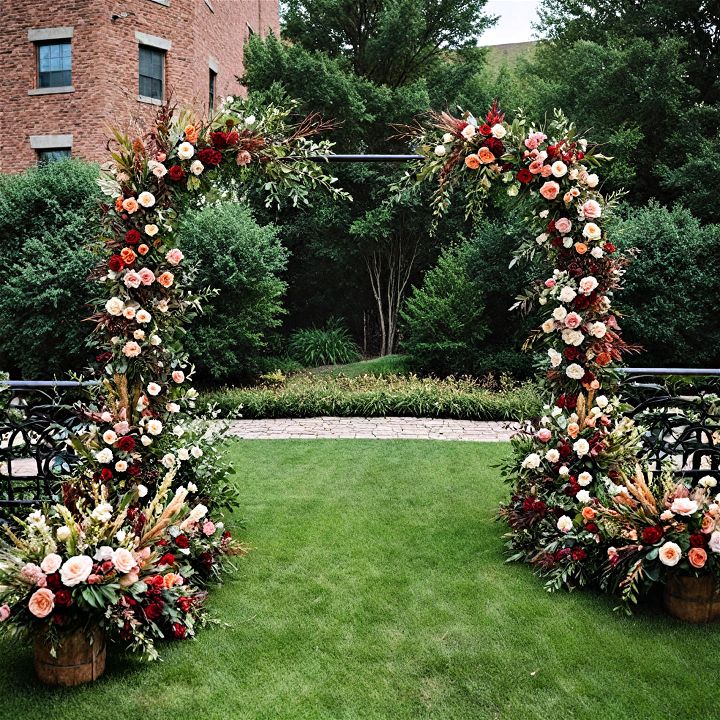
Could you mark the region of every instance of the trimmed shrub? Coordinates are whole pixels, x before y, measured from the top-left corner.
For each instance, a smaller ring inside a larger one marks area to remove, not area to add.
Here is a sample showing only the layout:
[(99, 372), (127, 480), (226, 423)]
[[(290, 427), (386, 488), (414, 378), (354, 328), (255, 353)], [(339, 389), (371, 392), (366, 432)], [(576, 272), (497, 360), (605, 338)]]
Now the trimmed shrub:
[(290, 335), (289, 352), (292, 358), (306, 367), (316, 367), (326, 365), (346, 364), (358, 361), (361, 356), (358, 348), (347, 329), (337, 321), (331, 320), (324, 329), (310, 328), (297, 330)]
[(99, 187), (97, 166), (75, 160), (67, 160), (30, 169), (23, 174), (0, 176), (0, 333), (0, 366), (14, 377), (45, 379), (84, 367), (90, 358), (85, 344), (92, 327), (81, 320), (91, 314), (87, 306), (92, 289), (85, 280), (94, 263), (93, 256), (84, 248), (99, 235)]
[(228, 203), (188, 212), (184, 217), (179, 233), (180, 247), (198, 263), (198, 273), (194, 283), (196, 291), (210, 286), (219, 292), (204, 303), (204, 313), (194, 320), (185, 345), (202, 381), (225, 382), (249, 376), (262, 368), (259, 359), (266, 345), (266, 333), (280, 324), (280, 317), (283, 311), (281, 300), (287, 284), (278, 276), (285, 268), (288, 254), (279, 241), (275, 227), (258, 225), (247, 207), (238, 204)]

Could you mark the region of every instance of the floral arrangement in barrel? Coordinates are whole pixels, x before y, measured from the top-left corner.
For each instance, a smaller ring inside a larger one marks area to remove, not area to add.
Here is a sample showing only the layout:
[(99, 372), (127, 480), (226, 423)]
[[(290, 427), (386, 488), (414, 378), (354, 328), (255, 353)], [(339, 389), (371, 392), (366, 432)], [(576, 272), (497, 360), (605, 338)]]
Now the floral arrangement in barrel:
[(315, 138), (332, 127), (315, 116), (293, 123), (292, 108), (252, 108), (243, 100), (226, 97), (218, 113), (207, 122), (167, 106), (160, 109), (150, 132), (136, 136), (115, 132), (110, 162), (104, 166), (100, 184), (107, 199), (102, 205), (103, 233), (95, 248), (99, 261), (90, 279), (98, 286), (93, 334), (100, 385), (81, 410), (89, 429), (71, 441), (81, 461), (63, 485), (61, 502), (34, 512), (10, 530), (0, 550), (0, 632), (39, 638), (57, 651), (67, 633), (99, 626), (125, 646), (156, 658), (155, 640), (191, 637), (205, 619), (206, 586), (219, 578), (231, 555), (243, 554), (243, 548), (232, 539), (220, 516), (236, 503), (236, 492), (218, 447), (224, 429), (212, 415), (199, 417), (194, 410), (197, 393), (190, 384), (194, 373), (181, 343), (186, 326), (201, 309), (204, 295), (193, 292), (194, 266), (176, 244), (175, 235), (184, 203), (198, 201), (229, 180), (242, 190), (260, 182), (270, 203), (307, 203), (310, 190), (321, 189), (339, 198), (347, 197), (317, 158), (330, 152), (331, 143)]
[[(510, 559), (529, 562), (551, 590), (591, 585), (620, 593), (628, 606), (669, 575), (661, 570), (720, 574), (714, 548), (720, 546), (716, 537), (697, 528), (713, 528), (718, 506), (704, 488), (653, 483), (643, 486), (654, 498), (654, 506), (637, 496), (637, 464), (643, 430), (623, 415), (624, 405), (618, 394), (615, 369), (627, 354), (639, 349), (624, 342), (614, 301), (630, 258), (607, 238), (606, 221), (618, 199), (602, 195), (597, 170), (608, 159), (558, 110), (545, 128), (532, 123), (521, 113), (509, 123), (496, 103), (480, 122), (468, 112), (461, 117), (439, 112), (409, 132), (411, 143), (423, 157), (408, 171), (398, 189), (429, 182), (435, 185), (432, 201), (437, 222), (460, 195), (467, 219), (478, 220), (490, 192), (500, 190), (524, 203), (529, 233), (512, 262), (540, 256), (545, 271), (512, 308), (538, 306), (543, 322), (530, 336), (525, 347), (542, 351), (542, 368), (549, 395), (543, 417), (513, 439), (514, 456), (503, 469), (511, 485), (511, 499), (500, 510), (509, 527), (507, 542)], [(695, 511), (686, 517), (679, 508), (685, 501), (670, 498), (693, 498)], [(679, 566), (669, 561), (670, 549), (681, 559)]]

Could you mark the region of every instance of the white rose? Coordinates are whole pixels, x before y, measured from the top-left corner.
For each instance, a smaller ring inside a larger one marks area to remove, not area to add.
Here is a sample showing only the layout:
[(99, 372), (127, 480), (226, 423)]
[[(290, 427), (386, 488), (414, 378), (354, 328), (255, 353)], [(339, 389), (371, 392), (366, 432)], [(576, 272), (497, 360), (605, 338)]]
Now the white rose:
[(192, 456), (197, 459), (201, 457), (202, 457), (203, 453), (202, 449), (200, 447), (194, 446), (193, 446), (190, 451)]
[(106, 523), (110, 521), (112, 517), (112, 506), (106, 502), (102, 502), (95, 507), (91, 514), (91, 518), (97, 521), (97, 522)]
[(152, 382), (148, 384), (146, 389), (149, 395), (153, 396), (157, 396), (161, 392), (162, 388), (158, 383)]
[(185, 448), (180, 448), (178, 451), (178, 459), (181, 461), (186, 461), (190, 458), (189, 451)]
[(45, 574), (51, 574), (56, 572), (62, 564), (62, 560), (61, 556), (55, 553), (50, 553), (45, 557), (41, 563), (40, 568)]
[(140, 439), (141, 440), (141, 444), (145, 447), (147, 447), (151, 445), (153, 441), (152, 438), (147, 435), (142, 435)]
[(444, 145), (437, 145), (434, 150), (434, 154), (439, 157), (442, 157), (446, 155), (446, 149)]
[(562, 355), (552, 348), (548, 350), (548, 354), (550, 359), (551, 367), (558, 367), (562, 362)]
[(595, 402), (599, 408), (605, 408), (609, 404), (609, 400), (608, 399), (605, 395), (601, 395), (596, 398)]
[(454, 135), (450, 133), (445, 133), (443, 136), (443, 142), (446, 143), (452, 143), (454, 140)]
[(588, 331), (590, 335), (599, 339), (604, 337), (607, 331), (606, 325), (602, 321), (597, 321), (592, 323), (588, 327)]
[(566, 175), (568, 170), (566, 164), (561, 161), (557, 161), (552, 164), (551, 168), (553, 176), (560, 178)]
[(154, 237), (159, 231), (159, 227), (155, 224), (147, 224), (144, 228), (144, 233), (150, 237)]
[(502, 124), (498, 123), (493, 125), (491, 129), (493, 137), (500, 139), (504, 138), (507, 133), (506, 128)]
[[(256, 117), (253, 115), (251, 115), (245, 118), (245, 124), (249, 126), (254, 125), (256, 121)], [(230, 97), (229, 101), (232, 102), (232, 100)]]
[(187, 485), (187, 489), (189, 493), (192, 493), (197, 492), (197, 487), (194, 482), (189, 482)]
[(522, 467), (528, 469), (536, 469), (540, 466), (541, 462), (541, 458), (539, 454), (535, 453), (530, 453), (522, 462)]
[(553, 310), (552, 314), (554, 319), (558, 321), (563, 321), (567, 315), (567, 309), (563, 306), (559, 306)]
[(591, 483), (593, 479), (592, 475), (589, 472), (585, 471), (578, 475), (577, 480), (578, 484), (582, 487), (585, 487)]
[(183, 436), (185, 432), (184, 428), (180, 425), (176, 425), (173, 429), (173, 434), (177, 436), (178, 438)]
[(84, 555), (70, 557), (62, 566), (60, 572), (62, 583), (67, 587), (73, 587), (87, 580), (92, 571), (93, 561), (91, 557)]
[(557, 527), (561, 532), (566, 533), (570, 532), (573, 528), (573, 523), (571, 518), (566, 515), (562, 515), (557, 522)]
[(596, 259), (600, 259), (604, 254), (603, 248), (595, 246), (590, 252), (591, 256), (595, 258)]
[(137, 564), (131, 552), (125, 548), (120, 547), (115, 550), (112, 556), (112, 562), (118, 572), (122, 574), (129, 573)]
[(173, 467), (175, 463), (175, 455), (172, 453), (168, 453), (163, 456), (161, 461), (164, 466), (169, 469)]
[(202, 504), (197, 504), (191, 511), (189, 515), (189, 519), (196, 522), (203, 518), (207, 514), (208, 510), (206, 506)]
[(564, 476), (570, 475), (569, 474), (569, 467), (562, 465), (559, 470), (559, 475)]
[(555, 323), (553, 319), (549, 318), (543, 322), (542, 326), (542, 330), (546, 333), (550, 333), (554, 331), (555, 327)]
[(585, 439), (581, 438), (573, 444), (573, 449), (578, 457), (582, 457), (588, 454), (590, 449), (589, 444)]
[(171, 402), (166, 404), (166, 408), (165, 408), (168, 413), (179, 413), (180, 411), (180, 407), (177, 403)]
[(149, 208), (155, 205), (156, 200), (153, 194), (147, 191), (143, 191), (138, 196), (137, 201), (142, 207)]
[(126, 471), (128, 466), (127, 462), (123, 460), (120, 460), (116, 462), (114, 467), (116, 471), (122, 473)]
[(468, 124), (461, 132), (461, 135), (468, 141), (472, 139), (476, 134), (476, 128), (472, 124)]
[(554, 448), (548, 450), (545, 456), (546, 461), (554, 464), (558, 462), (560, 458), (560, 455), (558, 450)]
[(113, 554), (113, 548), (109, 546), (100, 546), (96, 551), (94, 555), (94, 559), (100, 562), (103, 562), (112, 558)]
[(56, 532), (56, 536), (59, 542), (63, 542), (67, 541), (71, 537), (72, 533), (68, 526), (60, 526)]
[(190, 170), (193, 175), (198, 176), (202, 173), (204, 169), (204, 165), (200, 161), (196, 159), (196, 160), (192, 162), (190, 166)]
[(103, 433), (102, 439), (105, 443), (111, 445), (117, 441), (117, 434), (112, 430), (108, 430)]
[(167, 174), (167, 168), (161, 163), (155, 160), (149, 160), (148, 163), (148, 167), (155, 177), (160, 178)]
[(137, 485), (138, 496), (141, 498), (145, 497), (148, 493), (148, 489), (145, 485), (141, 484)]
[(717, 480), (712, 476), (708, 475), (703, 477), (699, 480), (698, 484), (703, 487), (708, 488), (713, 488), (717, 486)]
[(116, 297), (112, 297), (106, 302), (105, 307), (108, 313), (113, 316), (118, 316), (122, 315), (124, 307), (124, 302), (120, 298)]
[(182, 142), (178, 147), (178, 157), (183, 160), (187, 160), (193, 157), (195, 151), (193, 145), (188, 142)]
[(161, 344), (161, 339), (158, 335), (154, 334), (150, 336), (150, 340), (149, 341), (152, 346), (157, 346)]
[(598, 175), (593, 173), (594, 174), (588, 174), (585, 179), (585, 183), (588, 187), (593, 188), (597, 186), (599, 181)]
[(163, 426), (160, 420), (155, 419), (151, 419), (147, 424), (146, 428), (148, 433), (155, 436), (160, 435), (163, 429)]
[(136, 321), (141, 324), (145, 324), (150, 322), (152, 318), (150, 313), (146, 309), (142, 309), (137, 312), (136, 317)]
[(590, 493), (586, 490), (580, 490), (575, 496), (578, 502), (585, 503), (590, 502), (591, 498)]
[(104, 449), (96, 453), (95, 457), (98, 462), (104, 464), (112, 462), (113, 458), (113, 452), (108, 448), (104, 448)]
[(142, 341), (146, 339), (145, 331), (138, 329), (133, 332), (133, 336), (135, 340)]
[(586, 224), (585, 224), (582, 235), (591, 240), (597, 240), (601, 238), (602, 234), (601, 230), (597, 224), (591, 222)]
[(577, 295), (576, 291), (570, 286), (564, 286), (559, 294), (559, 298), (561, 302), (568, 303), (573, 301)]
[(566, 345), (571, 345), (577, 347), (583, 343), (584, 339), (584, 335), (580, 331), (571, 329), (566, 329), (562, 331), (562, 338)]
[(661, 562), (667, 566), (673, 566), (677, 565), (681, 558), (682, 554), (680, 547), (676, 543), (670, 542), (666, 542), (659, 550), (658, 556)]

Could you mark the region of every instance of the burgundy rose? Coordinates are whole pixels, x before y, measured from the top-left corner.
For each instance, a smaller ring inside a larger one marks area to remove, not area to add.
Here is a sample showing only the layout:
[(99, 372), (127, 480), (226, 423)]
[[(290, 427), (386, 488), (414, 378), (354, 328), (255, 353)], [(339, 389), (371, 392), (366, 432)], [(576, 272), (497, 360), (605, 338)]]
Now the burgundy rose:
[(62, 612), (56, 611), (52, 618), (54, 624), (58, 626), (64, 626), (67, 621), (67, 616)]
[(572, 447), (567, 443), (563, 442), (559, 448), (559, 452), (561, 457), (567, 457), (572, 454)]
[(55, 592), (62, 587), (62, 584), (59, 573), (54, 573), (46, 575), (46, 583), (48, 588), (54, 592)]
[(106, 482), (112, 479), (113, 475), (112, 471), (108, 468), (107, 467), (103, 467), (100, 472), (100, 477), (102, 481), (106, 481)]
[(170, 179), (174, 182), (178, 183), (183, 181), (185, 177), (185, 172), (181, 166), (177, 165), (172, 165), (168, 170), (168, 175)]
[(210, 139), (213, 146), (218, 150), (223, 150), (237, 145), (239, 141), (239, 137), (238, 133), (234, 131), (230, 132), (217, 131), (210, 134)]
[(577, 396), (575, 396), (569, 395), (571, 396), (566, 396), (566, 398), (565, 405), (567, 409), (573, 410), (576, 408), (577, 404)]
[(599, 532), (599, 528), (597, 524), (593, 522), (591, 522), (586, 524), (586, 530), (591, 533), (597, 533)]
[(689, 539), (691, 547), (698, 548), (704, 548), (707, 542), (705, 534), (699, 533), (695, 533), (690, 535)]
[(97, 355), (95, 359), (97, 363), (102, 363), (100, 364), (106, 363), (112, 359), (113, 355), (111, 352), (105, 352)]
[(653, 545), (661, 540), (664, 534), (662, 527), (656, 526), (651, 526), (643, 529), (641, 536), (644, 543), (649, 545)]
[(139, 464), (135, 463), (134, 463), (130, 465), (129, 464), (127, 472), (129, 473), (131, 477), (137, 477), (141, 472), (141, 468)]
[(603, 248), (604, 249), (606, 253), (610, 254), (615, 253), (617, 249), (615, 245), (609, 242), (605, 242), (607, 243), (604, 243)]
[(222, 153), (212, 148), (204, 148), (197, 153), (197, 157), (204, 166), (210, 168), (215, 167), (222, 162)]
[(117, 272), (121, 271), (125, 265), (123, 261), (119, 255), (112, 255), (108, 261), (108, 267), (110, 271)]
[(186, 635), (186, 630), (185, 626), (180, 623), (176, 622), (171, 625), (173, 637), (176, 639), (183, 639)]
[(571, 551), (570, 548), (562, 548), (555, 553), (555, 560), (559, 562), (565, 559), (571, 555)]
[(177, 605), (180, 610), (185, 613), (189, 612), (191, 608), (193, 603), (191, 598), (186, 596), (180, 596), (177, 601)]
[(572, 560), (577, 562), (581, 562), (587, 558), (587, 553), (583, 548), (579, 547), (574, 547), (571, 552)]
[(517, 180), (521, 183), (526, 184), (531, 182), (533, 178), (532, 174), (531, 174), (527, 168), (523, 168), (518, 171), (517, 176)]
[(189, 548), (190, 544), (189, 540), (187, 536), (182, 534), (175, 537), (175, 543), (179, 548), (184, 549)]
[(67, 590), (62, 588), (56, 590), (54, 599), (55, 605), (62, 607), (69, 607), (72, 603), (72, 594)]
[(573, 302), (574, 309), (579, 310), (583, 310), (588, 308), (591, 302), (589, 297), (584, 295), (577, 295)]
[(136, 443), (133, 437), (127, 435), (119, 438), (114, 446), (119, 450), (130, 453), (134, 450)]
[(499, 139), (492, 137), (490, 137), (482, 144), (486, 147), (494, 154), (496, 158), (502, 156), (505, 152), (505, 148), (503, 143)]
[(136, 245), (140, 243), (141, 239), (141, 235), (138, 230), (133, 228), (128, 231), (125, 235), (125, 242), (129, 245)]
[(552, 238), (550, 243), (552, 247), (559, 248), (562, 244), (562, 238), (558, 236), (556, 236)]
[(145, 614), (147, 618), (151, 621), (156, 621), (162, 616), (164, 604), (163, 601), (158, 599), (149, 604), (145, 609)]
[(202, 567), (207, 570), (211, 569), (214, 563), (211, 553), (206, 551), (199, 555), (198, 559)]
[(568, 361), (573, 362), (578, 359), (580, 355), (580, 351), (576, 347), (572, 346), (568, 346), (563, 349), (563, 354)]

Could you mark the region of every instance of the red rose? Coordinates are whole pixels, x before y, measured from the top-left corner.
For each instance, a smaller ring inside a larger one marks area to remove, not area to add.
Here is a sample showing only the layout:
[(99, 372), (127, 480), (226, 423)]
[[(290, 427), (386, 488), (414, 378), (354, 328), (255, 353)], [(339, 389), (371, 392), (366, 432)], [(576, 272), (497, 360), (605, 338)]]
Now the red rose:
[(605, 242), (607, 243), (604, 243), (603, 248), (604, 249), (606, 253), (610, 254), (615, 253), (617, 249), (615, 245), (609, 242)]
[(137, 245), (141, 240), (141, 236), (140, 232), (136, 229), (130, 229), (125, 235), (125, 242), (129, 245)]
[(497, 158), (501, 156), (505, 153), (505, 148), (503, 144), (499, 139), (493, 137), (489, 137), (483, 144), (483, 146), (487, 147), (495, 156)]
[(208, 571), (213, 565), (213, 559), (211, 553), (207, 552), (204, 552), (199, 555), (198, 559), (201, 565)]
[(537, 513), (544, 513), (547, 509), (546, 503), (541, 500), (536, 500), (533, 504), (532, 510)]
[(185, 626), (180, 623), (176, 622), (172, 624), (172, 631), (174, 639), (183, 639), (186, 634), (186, 630)]
[(572, 346), (568, 346), (562, 350), (563, 354), (568, 361), (573, 362), (579, 357), (580, 353), (577, 347)]
[(156, 575), (149, 579), (148, 584), (154, 588), (160, 590), (164, 589), (165, 585), (164, 578), (160, 575)]
[(112, 479), (113, 475), (112, 471), (108, 468), (107, 467), (103, 467), (100, 472), (100, 477), (102, 481), (108, 481)]
[(658, 542), (662, 539), (664, 532), (662, 527), (656, 526), (651, 526), (643, 529), (641, 537), (642, 537), (642, 540), (645, 544), (652, 545)]
[(572, 560), (577, 562), (581, 562), (587, 558), (587, 552), (582, 548), (578, 547), (574, 547), (571, 552)]
[(583, 151), (579, 151), (577, 154), (577, 158), (579, 162), (580, 161), (583, 160), (585, 155)]
[(182, 596), (177, 600), (177, 605), (180, 610), (185, 613), (189, 612), (192, 606), (192, 600), (190, 597)]
[(126, 452), (132, 452), (134, 449), (136, 444), (134, 438), (130, 436), (126, 435), (119, 438), (116, 443), (115, 447), (119, 450)]
[(562, 548), (555, 553), (554, 557), (556, 561), (561, 561), (566, 558), (570, 556), (571, 552), (570, 548)]
[(227, 132), (217, 131), (210, 134), (211, 144), (218, 150), (222, 150), (237, 145), (239, 141), (239, 136), (237, 132)]
[(222, 160), (222, 154), (217, 150), (210, 148), (204, 148), (198, 152), (197, 157), (204, 166), (211, 168), (220, 164)]
[(588, 532), (595, 533), (599, 532), (599, 528), (597, 524), (591, 522), (586, 524), (586, 529)]
[(173, 565), (175, 562), (175, 556), (171, 553), (165, 553), (160, 559), (158, 563), (160, 565)]
[(59, 589), (55, 591), (55, 596), (54, 601), (57, 606), (65, 607), (69, 607), (72, 603), (72, 597), (70, 591), (63, 589)]
[(478, 130), (480, 134), (487, 136), (492, 134), (492, 128), (486, 123), (480, 126)]
[(101, 569), (104, 574), (108, 574), (113, 571), (114, 567), (113, 562), (109, 560), (102, 562)]
[(53, 573), (46, 576), (47, 587), (55, 592), (62, 587), (62, 584), (59, 573)]
[(701, 533), (696, 533), (690, 535), (689, 539), (691, 547), (698, 548), (704, 548), (706, 544), (706, 536)]
[(169, 178), (174, 182), (181, 182), (185, 177), (185, 172), (182, 167), (178, 165), (174, 165), (169, 168), (168, 173)]
[(156, 600), (151, 603), (145, 608), (145, 614), (148, 620), (155, 621), (162, 617), (164, 604), (162, 600)]
[(137, 477), (141, 472), (141, 468), (139, 464), (135, 463), (134, 463), (130, 465), (129, 464), (127, 472), (132, 476), (130, 477)]
[(175, 543), (179, 548), (184, 549), (189, 548), (190, 542), (186, 535), (182, 534), (175, 537)]
[(557, 155), (558, 155), (558, 150), (556, 146), (554, 145), (548, 145), (546, 149), (547, 155), (551, 158)]
[(112, 255), (108, 261), (108, 267), (110, 271), (117, 272), (121, 271), (125, 265), (123, 261), (119, 255)]
[(524, 184), (530, 183), (532, 181), (533, 177), (527, 168), (523, 168), (518, 171), (517, 176), (518, 181)]

